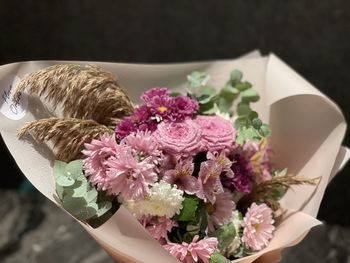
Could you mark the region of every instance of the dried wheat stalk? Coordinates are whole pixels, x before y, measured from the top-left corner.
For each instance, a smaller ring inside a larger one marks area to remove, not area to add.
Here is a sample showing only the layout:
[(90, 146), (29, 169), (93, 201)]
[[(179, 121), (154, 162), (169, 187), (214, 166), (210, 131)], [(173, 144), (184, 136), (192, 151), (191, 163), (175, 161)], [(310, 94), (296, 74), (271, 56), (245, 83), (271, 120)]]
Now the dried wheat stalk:
[(55, 108), (62, 104), (64, 117), (83, 119), (92, 119), (99, 123), (110, 127), (114, 127), (117, 121), (121, 118), (132, 113), (133, 107), (131, 102), (123, 88), (119, 85), (115, 76), (111, 73), (93, 65), (80, 65), (69, 64), (65, 65), (55, 65), (27, 75), (19, 84), (13, 97), (15, 101), (19, 100), (20, 94), (25, 91), (32, 95), (35, 95), (46, 99)]
[(245, 211), (250, 204), (254, 202), (258, 202), (259, 203), (264, 202), (276, 212), (280, 207), (279, 201), (274, 200), (270, 197), (271, 191), (277, 187), (285, 187), (287, 190), (293, 186), (300, 185), (315, 185), (319, 183), (320, 178), (309, 179), (300, 176), (290, 175), (285, 175), (283, 176), (276, 176), (271, 179), (260, 184), (256, 186), (252, 192), (245, 196), (239, 201), (239, 207)]
[(39, 141), (51, 141), (57, 153), (56, 156), (58, 160), (68, 162), (82, 157), (81, 152), (84, 146), (84, 143), (89, 142), (94, 138), (96, 138), (105, 133), (113, 133), (113, 130), (92, 120), (85, 120), (73, 118), (58, 118), (54, 117), (52, 118), (42, 119), (25, 125), (20, 130), (18, 135), (21, 139), (25, 134), (30, 134)]

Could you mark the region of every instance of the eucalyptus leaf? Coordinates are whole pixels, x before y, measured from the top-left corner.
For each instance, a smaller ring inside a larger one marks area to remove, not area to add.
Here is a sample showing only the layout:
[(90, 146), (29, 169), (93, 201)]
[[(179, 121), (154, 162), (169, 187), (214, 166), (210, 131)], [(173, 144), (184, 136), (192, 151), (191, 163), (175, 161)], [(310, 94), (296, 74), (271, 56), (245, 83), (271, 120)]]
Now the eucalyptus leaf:
[(224, 251), (233, 241), (236, 236), (236, 229), (233, 223), (229, 223), (227, 224), (222, 226), (216, 230), (212, 233), (210, 235), (215, 237), (218, 239), (219, 243), (218, 248), (221, 250), (219, 251)]
[(74, 179), (76, 179), (82, 176), (83, 176), (83, 171), (82, 173), (83, 167), (83, 165), (82, 160), (74, 160), (67, 164), (65, 170), (66, 175)]
[(237, 114), (240, 116), (249, 114), (250, 111), (251, 113), (251, 109), (249, 105), (244, 103), (239, 103), (237, 107)]
[(99, 217), (106, 213), (107, 212), (112, 208), (112, 203), (109, 201), (103, 201), (98, 204), (98, 208), (97, 215)]
[(234, 83), (236, 83), (240, 82), (243, 76), (242, 72), (238, 70), (233, 70), (230, 74), (230, 81)]
[(245, 90), (240, 93), (242, 97), (242, 102), (254, 102), (258, 101), (260, 97), (257, 91), (251, 88), (246, 90)]
[(58, 175), (56, 178), (56, 184), (58, 184), (60, 186), (64, 187), (73, 185), (75, 183), (74, 179), (73, 179), (69, 177), (67, 177), (63, 175)]
[(193, 72), (187, 76), (187, 79), (189, 83), (192, 88), (198, 88), (202, 86), (205, 86), (208, 82), (210, 78), (210, 76), (204, 72), (195, 71)]

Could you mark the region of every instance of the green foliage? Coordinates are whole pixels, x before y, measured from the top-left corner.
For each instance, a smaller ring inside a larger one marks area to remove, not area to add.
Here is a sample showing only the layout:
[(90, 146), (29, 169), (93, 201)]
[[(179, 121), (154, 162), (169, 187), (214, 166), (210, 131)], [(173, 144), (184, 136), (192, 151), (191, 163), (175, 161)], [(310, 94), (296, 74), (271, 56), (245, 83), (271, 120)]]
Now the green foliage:
[(181, 209), (180, 214), (176, 215), (175, 218), (176, 221), (191, 221), (195, 219), (198, 206), (199, 202), (199, 200), (197, 197), (193, 196), (186, 196), (185, 199), (182, 204), (183, 206), (182, 211)]
[(206, 85), (210, 78), (210, 76), (203, 72), (195, 71), (193, 72), (187, 76), (187, 79), (189, 83), (192, 88), (198, 88)]
[(219, 251), (217, 251), (213, 253), (210, 258), (210, 263), (230, 263), (231, 261), (229, 260), (218, 252)]
[(232, 222), (222, 226), (210, 234), (210, 235), (215, 237), (218, 239), (219, 243), (218, 247), (220, 251), (222, 251), (223, 252), (233, 241), (236, 236), (236, 228), (235, 226)]
[[(230, 78), (222, 89), (218, 90), (208, 84), (209, 79), (209, 75), (203, 72), (196, 71), (187, 76), (190, 88), (189, 91), (189, 96), (197, 100), (199, 104), (199, 114), (208, 115), (227, 113), (231, 117), (235, 112), (238, 116), (235, 122), (235, 126), (238, 132), (237, 135), (237, 143), (242, 144), (248, 140), (259, 140), (270, 135), (270, 130), (268, 125), (263, 123), (256, 112), (251, 109), (250, 104), (258, 101), (260, 97), (257, 91), (252, 86), (248, 81), (242, 81), (243, 75), (239, 70), (233, 70), (230, 75)], [(232, 110), (236, 104), (236, 111)]]
[(55, 161), (54, 168), (54, 175), (56, 183), (56, 192), (64, 208), (75, 217), (79, 220), (85, 221), (96, 227), (105, 222), (118, 208), (112, 198), (105, 195), (105, 193), (101, 191), (97, 191), (95, 187), (89, 183), (83, 172), (82, 160), (74, 160), (73, 162), (67, 163), (59, 161)]

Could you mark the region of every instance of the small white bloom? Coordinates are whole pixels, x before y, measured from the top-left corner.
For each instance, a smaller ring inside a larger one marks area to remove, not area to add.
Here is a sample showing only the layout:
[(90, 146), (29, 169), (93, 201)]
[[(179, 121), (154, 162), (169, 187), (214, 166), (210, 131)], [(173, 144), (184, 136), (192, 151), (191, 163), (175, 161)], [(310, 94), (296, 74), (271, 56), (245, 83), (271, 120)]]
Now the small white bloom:
[(129, 200), (124, 202), (125, 207), (132, 213), (139, 218), (143, 215), (164, 216), (170, 218), (179, 213), (182, 208), (182, 203), (184, 200), (183, 191), (178, 189), (176, 185), (172, 186), (164, 181), (158, 182), (160, 183), (155, 183), (151, 189), (150, 195), (146, 199), (140, 200)]

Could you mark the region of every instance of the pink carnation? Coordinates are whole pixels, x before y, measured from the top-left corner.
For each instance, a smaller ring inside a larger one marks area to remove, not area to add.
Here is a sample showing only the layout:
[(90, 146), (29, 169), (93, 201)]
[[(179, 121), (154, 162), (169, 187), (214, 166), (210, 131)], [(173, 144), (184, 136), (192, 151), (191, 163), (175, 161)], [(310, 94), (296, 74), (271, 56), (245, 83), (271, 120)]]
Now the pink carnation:
[(192, 263), (196, 262), (209, 263), (211, 256), (217, 248), (218, 244), (218, 240), (212, 237), (203, 239), (198, 241), (199, 237), (200, 236), (196, 235), (190, 244), (184, 242), (181, 244), (173, 243), (169, 243), (163, 246), (170, 253), (179, 260), (184, 263)]
[(202, 131), (202, 137), (205, 145), (208, 151), (220, 151), (224, 149), (231, 149), (234, 142), (235, 141), (236, 131), (233, 126), (233, 124), (229, 121), (217, 116), (203, 116), (201, 115), (196, 117), (195, 122), (201, 127)]
[(163, 122), (158, 125), (157, 130), (153, 134), (160, 147), (164, 151), (169, 154), (187, 156), (192, 156), (203, 150), (201, 136), (202, 138), (202, 132), (199, 126), (192, 119), (187, 119), (182, 122)]
[(269, 243), (273, 236), (273, 233), (275, 229), (274, 225), (273, 214), (272, 210), (265, 204), (258, 205), (254, 202), (248, 209), (242, 222), (242, 226), (244, 227), (242, 241), (246, 247), (255, 251), (259, 251), (266, 247)]
[(105, 190), (108, 188), (108, 180), (106, 172), (108, 167), (107, 162), (110, 157), (116, 155), (118, 146), (114, 136), (108, 134), (101, 135), (99, 140), (95, 139), (92, 140), (91, 143), (84, 143), (85, 148), (82, 152), (86, 157), (83, 162), (84, 165), (85, 175), (89, 177), (89, 181), (100, 189)]

